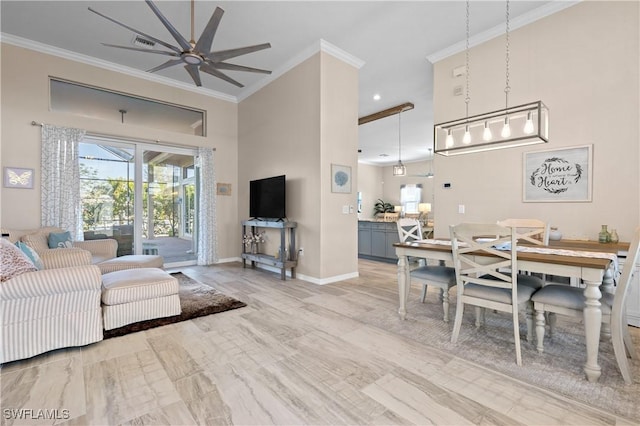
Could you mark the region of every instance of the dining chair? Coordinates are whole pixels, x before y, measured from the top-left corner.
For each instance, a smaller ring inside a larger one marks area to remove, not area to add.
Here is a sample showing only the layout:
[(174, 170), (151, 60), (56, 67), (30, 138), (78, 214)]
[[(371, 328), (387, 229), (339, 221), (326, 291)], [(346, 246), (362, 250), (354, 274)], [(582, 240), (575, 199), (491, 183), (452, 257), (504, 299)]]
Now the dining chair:
[[(457, 285), (457, 307), (451, 342), (456, 343), (461, 327), (465, 304), (476, 306), (476, 327), (481, 326), (480, 315), (485, 308), (512, 314), (513, 329), (516, 352), (516, 362), (518, 366), (522, 365), (519, 328), (519, 308), (526, 307), (527, 337), (529, 341), (533, 341), (533, 313), (531, 297), (543, 284), (540, 278), (517, 273), (517, 243), (519, 236), (512, 227), (506, 227), (495, 224), (464, 223), (449, 226)], [(495, 240), (486, 238), (487, 235), (496, 236)], [(503, 272), (500, 268), (508, 268), (508, 272)]]
[[(615, 294), (603, 292), (601, 298), (602, 322), (610, 325), (612, 342), (619, 369), (626, 383), (634, 383), (626, 356), (637, 359), (637, 355), (629, 332), (626, 315), (626, 298), (629, 292), (631, 282), (640, 251), (640, 228), (638, 228), (630, 245), (622, 274), (617, 283)], [(584, 289), (565, 285), (547, 285), (532, 296), (536, 317), (537, 351), (542, 354), (544, 350), (545, 313), (550, 312), (558, 314), (581, 318), (583, 317), (585, 305)], [(550, 326), (554, 326), (553, 322)]]
[[(411, 281), (415, 280), (422, 283), (421, 303), (425, 302), (428, 286), (436, 287), (440, 289), (439, 299), (443, 306), (443, 318), (444, 322), (449, 322), (449, 289), (455, 285), (455, 269), (444, 265), (426, 265), (426, 260), (420, 259), (425, 263), (410, 271)], [(419, 220), (410, 218), (400, 218), (397, 223), (400, 242), (408, 242), (422, 240), (422, 230)]]

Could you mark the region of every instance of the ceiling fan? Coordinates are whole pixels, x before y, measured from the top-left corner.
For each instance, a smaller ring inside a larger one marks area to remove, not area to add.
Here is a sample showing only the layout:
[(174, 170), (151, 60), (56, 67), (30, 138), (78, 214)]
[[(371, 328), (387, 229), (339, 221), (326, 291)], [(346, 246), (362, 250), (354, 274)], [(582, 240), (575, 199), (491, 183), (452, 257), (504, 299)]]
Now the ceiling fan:
[(144, 0), (171, 34), (179, 46), (175, 46), (133, 28), (101, 13), (89, 7), (90, 11), (108, 20), (169, 49), (169, 51), (116, 45), (103, 43), (106, 46), (148, 53), (153, 53), (173, 57), (166, 62), (146, 71), (155, 72), (176, 65), (183, 65), (197, 86), (202, 86), (199, 70), (228, 82), (238, 87), (245, 86), (219, 70), (243, 71), (267, 74), (271, 74), (271, 71), (223, 62), (228, 59), (269, 48), (271, 47), (270, 43), (249, 46), (219, 51), (211, 51), (213, 39), (225, 10), (217, 6), (197, 42), (194, 39), (194, 0), (191, 0), (191, 40), (187, 41), (160, 11), (151, 0)]
[(434, 174), (432, 170), (433, 166), (432, 148), (428, 148), (429, 153), (428, 155), (431, 159), (430, 167), (428, 172), (411, 175), (409, 176), (414, 177), (433, 178)]

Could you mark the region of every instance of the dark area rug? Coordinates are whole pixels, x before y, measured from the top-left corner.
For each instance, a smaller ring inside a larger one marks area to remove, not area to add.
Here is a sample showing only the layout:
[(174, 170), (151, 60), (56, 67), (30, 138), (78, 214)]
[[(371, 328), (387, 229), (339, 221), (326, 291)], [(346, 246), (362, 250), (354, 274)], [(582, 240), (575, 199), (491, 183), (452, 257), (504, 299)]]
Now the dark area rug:
[(239, 308), (246, 306), (245, 303), (221, 293), (210, 286), (197, 281), (180, 272), (170, 274), (174, 277), (178, 279), (180, 287), (179, 295), (182, 311), (180, 315), (162, 318), (153, 319), (131, 324), (111, 330), (104, 331), (104, 339), (121, 336), (127, 334), (187, 320), (194, 318), (218, 313)]

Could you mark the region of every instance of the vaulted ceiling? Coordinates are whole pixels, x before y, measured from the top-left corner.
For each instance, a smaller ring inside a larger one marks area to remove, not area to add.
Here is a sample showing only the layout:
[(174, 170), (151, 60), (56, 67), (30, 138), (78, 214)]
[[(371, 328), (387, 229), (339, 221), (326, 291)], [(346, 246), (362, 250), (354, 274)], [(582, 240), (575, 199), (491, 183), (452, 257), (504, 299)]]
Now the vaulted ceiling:
[[(413, 103), (415, 108), (402, 114), (402, 159), (406, 162), (425, 160), (432, 145), (433, 112), (432, 103), (432, 63), (428, 60), (462, 50), (465, 43), (465, 2), (461, 1), (216, 1), (195, 1), (195, 40), (200, 35), (216, 7), (223, 8), (224, 13), (214, 39), (213, 50), (222, 50), (269, 42), (272, 48), (228, 60), (232, 63), (274, 71), (272, 75), (233, 71), (223, 71), (245, 86), (240, 88), (202, 72), (202, 87), (197, 89), (181, 65), (158, 71), (156, 75), (169, 84), (192, 86), (203, 93), (239, 101), (266, 84), (291, 65), (303, 53), (323, 40), (344, 51), (364, 64), (359, 71), (359, 116), (365, 116), (405, 102)], [(135, 34), (89, 11), (89, 7), (132, 27), (174, 45), (175, 41), (144, 1), (18, 1), (2, 0), (1, 5), (1, 29), (3, 42), (32, 47), (66, 51), (114, 64), (125, 70), (146, 71), (166, 61), (165, 56), (108, 47), (104, 43), (135, 47), (133, 41)], [(398, 115), (359, 126), (359, 161), (386, 166), (398, 161)], [(472, 1), (470, 5), (470, 32), (472, 44), (504, 34), (505, 16), (505, 1)], [(576, 2), (514, 1), (510, 4), (512, 29), (566, 7)], [(190, 1), (155, 1), (161, 12), (186, 39), (191, 32)], [(373, 100), (375, 94), (381, 95), (379, 100)]]

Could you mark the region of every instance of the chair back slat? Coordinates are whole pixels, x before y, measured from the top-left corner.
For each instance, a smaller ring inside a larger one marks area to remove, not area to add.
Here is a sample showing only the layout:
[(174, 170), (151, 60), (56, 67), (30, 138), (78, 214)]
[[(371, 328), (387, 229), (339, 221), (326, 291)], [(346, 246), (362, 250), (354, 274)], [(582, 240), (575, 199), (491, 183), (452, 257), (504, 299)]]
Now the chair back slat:
[(631, 283), (637, 262), (640, 257), (640, 226), (635, 231), (625, 260), (622, 274), (618, 281), (612, 309), (612, 314), (614, 318), (620, 316), (625, 308), (625, 300), (631, 287)]
[(399, 238), (400, 242), (409, 242), (423, 239), (422, 238), (422, 231), (420, 222), (416, 219), (410, 218), (402, 218), (397, 221), (397, 226)]
[[(513, 300), (517, 300), (517, 288), (512, 284), (516, 282), (517, 260), (517, 234), (512, 228), (493, 224), (480, 224), (464, 223), (450, 227), (450, 232), (456, 277), (460, 292), (466, 284), (475, 284), (493, 287), (512, 289)], [(496, 246), (504, 245), (508, 243), (507, 250), (498, 250)], [(511, 268), (510, 272), (500, 272), (500, 268)]]
[(514, 228), (518, 234), (518, 241), (522, 242), (526, 242), (537, 245), (549, 245), (549, 235), (550, 225), (542, 220), (534, 219), (511, 219), (505, 219), (497, 222), (498, 225)]

